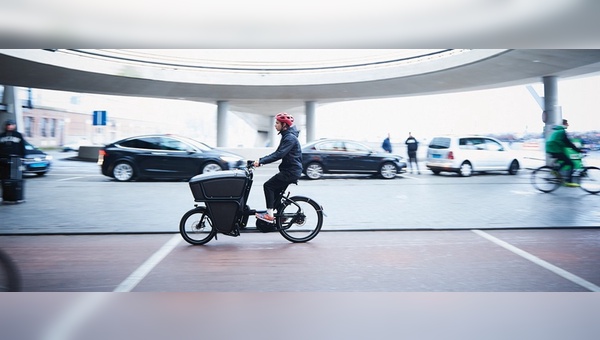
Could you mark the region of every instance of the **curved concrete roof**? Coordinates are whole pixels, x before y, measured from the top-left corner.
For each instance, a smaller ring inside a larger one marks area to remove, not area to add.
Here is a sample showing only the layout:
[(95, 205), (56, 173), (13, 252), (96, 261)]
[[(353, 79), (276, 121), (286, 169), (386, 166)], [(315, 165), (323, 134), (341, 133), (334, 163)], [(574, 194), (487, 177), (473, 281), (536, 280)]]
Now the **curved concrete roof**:
[(250, 58), (251, 50), (228, 50), (237, 57), (217, 59), (213, 53), (218, 50), (178, 50), (178, 54), (155, 50), (34, 50), (0, 50), (0, 84), (88, 93), (180, 99), (211, 103), (221, 100), (229, 100), (230, 110), (248, 113), (270, 115), (279, 111), (302, 112), (306, 101), (315, 101), (319, 104), (350, 100), (410, 96), (476, 90), (540, 82), (543, 76), (573, 77), (600, 72), (600, 50), (515, 50), (493, 49), (460, 50), (456, 49), (436, 50), (341, 50), (349, 52), (342, 58), (329, 56), (317, 57), (317, 53), (328, 50), (307, 50), (315, 55), (303, 60), (292, 60), (293, 53), (299, 54), (297, 50), (273, 50), (273, 55), (289, 53), (287, 59), (259, 60)]

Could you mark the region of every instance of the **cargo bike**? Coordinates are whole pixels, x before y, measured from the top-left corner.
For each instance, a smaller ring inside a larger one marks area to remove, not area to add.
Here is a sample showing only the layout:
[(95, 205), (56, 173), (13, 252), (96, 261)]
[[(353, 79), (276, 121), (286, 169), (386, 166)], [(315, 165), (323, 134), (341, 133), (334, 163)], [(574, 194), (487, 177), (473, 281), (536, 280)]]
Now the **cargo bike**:
[[(205, 244), (220, 234), (231, 236), (239, 236), (242, 230), (247, 229), (249, 217), (257, 213), (257, 210), (252, 209), (246, 204), (252, 187), (254, 170), (253, 161), (248, 161), (244, 169), (213, 172), (195, 176), (188, 182), (195, 201), (195, 208), (186, 212), (181, 219), (179, 227), (180, 233), (184, 240), (193, 245), (201, 245)], [(263, 232), (278, 232), (290, 242), (299, 243), (310, 241), (320, 232), (324, 218), (323, 207), (310, 198), (303, 196), (294, 196), (290, 197), (290, 193), (285, 194), (287, 189), (279, 193), (276, 199), (275, 215), (275, 222), (271, 223), (256, 219), (256, 230)]]

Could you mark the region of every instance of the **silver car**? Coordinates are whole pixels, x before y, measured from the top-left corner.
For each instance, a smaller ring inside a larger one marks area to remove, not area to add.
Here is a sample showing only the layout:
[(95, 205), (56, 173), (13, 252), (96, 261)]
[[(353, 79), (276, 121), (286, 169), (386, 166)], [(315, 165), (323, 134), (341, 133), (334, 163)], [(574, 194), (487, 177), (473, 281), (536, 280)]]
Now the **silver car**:
[(512, 175), (517, 174), (520, 168), (520, 163), (518, 155), (510, 149), (505, 147), (501, 142), (494, 138), (485, 136), (440, 136), (432, 139), (428, 147), (427, 156), (426, 167), (432, 171), (436, 175), (442, 172), (453, 172), (465, 177), (471, 176), (474, 172), (499, 171), (506, 171)]

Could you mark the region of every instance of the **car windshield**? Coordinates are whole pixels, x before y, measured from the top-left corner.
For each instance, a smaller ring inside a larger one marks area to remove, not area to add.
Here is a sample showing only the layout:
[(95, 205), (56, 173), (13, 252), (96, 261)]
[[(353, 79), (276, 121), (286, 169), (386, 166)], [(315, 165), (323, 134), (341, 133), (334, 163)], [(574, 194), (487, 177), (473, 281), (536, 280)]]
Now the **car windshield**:
[(429, 145), (429, 148), (438, 149), (446, 149), (450, 147), (451, 140), (450, 138), (442, 137), (437, 137), (433, 138)]
[(36, 148), (34, 146), (27, 142), (25, 142), (25, 149), (31, 151), (31, 150), (35, 150)]
[(209, 146), (203, 143), (190, 138), (179, 138), (189, 144), (193, 145), (196, 148), (202, 151), (209, 151), (213, 149)]
[(179, 137), (178, 138), (157, 136), (145, 136), (143, 137), (138, 137), (123, 141), (118, 144), (124, 147), (137, 148), (143, 149), (160, 150), (188, 151), (192, 147), (195, 149), (202, 151), (208, 151), (213, 149), (205, 144), (192, 139)]

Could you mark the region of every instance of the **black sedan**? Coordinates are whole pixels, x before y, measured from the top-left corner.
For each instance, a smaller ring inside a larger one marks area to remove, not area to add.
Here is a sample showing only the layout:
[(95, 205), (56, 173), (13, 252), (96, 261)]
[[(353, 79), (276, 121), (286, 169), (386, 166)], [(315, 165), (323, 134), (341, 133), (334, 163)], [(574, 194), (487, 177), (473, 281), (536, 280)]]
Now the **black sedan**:
[(185, 137), (173, 135), (143, 135), (124, 139), (107, 145), (100, 150), (98, 161), (103, 175), (114, 178), (118, 181), (126, 181), (145, 178), (152, 179), (181, 179), (188, 180), (198, 174), (210, 172), (240, 168), (246, 164), (241, 156), (216, 149), (198, 141)]
[(22, 162), (23, 168), (23, 172), (27, 174), (35, 174), (39, 176), (45, 175), (50, 169), (52, 162), (52, 156), (48, 155), (44, 151), (40, 150), (28, 142), (25, 142), (25, 157)]
[(406, 167), (406, 162), (403, 161), (401, 156), (385, 153), (376, 152), (366, 146), (354, 141), (325, 139), (312, 142), (307, 144), (302, 148), (303, 166), (303, 171), (306, 176), (311, 179), (320, 179), (324, 174), (331, 173), (375, 174), (379, 175), (385, 179), (390, 179), (395, 178), (397, 173), (403, 172)]

